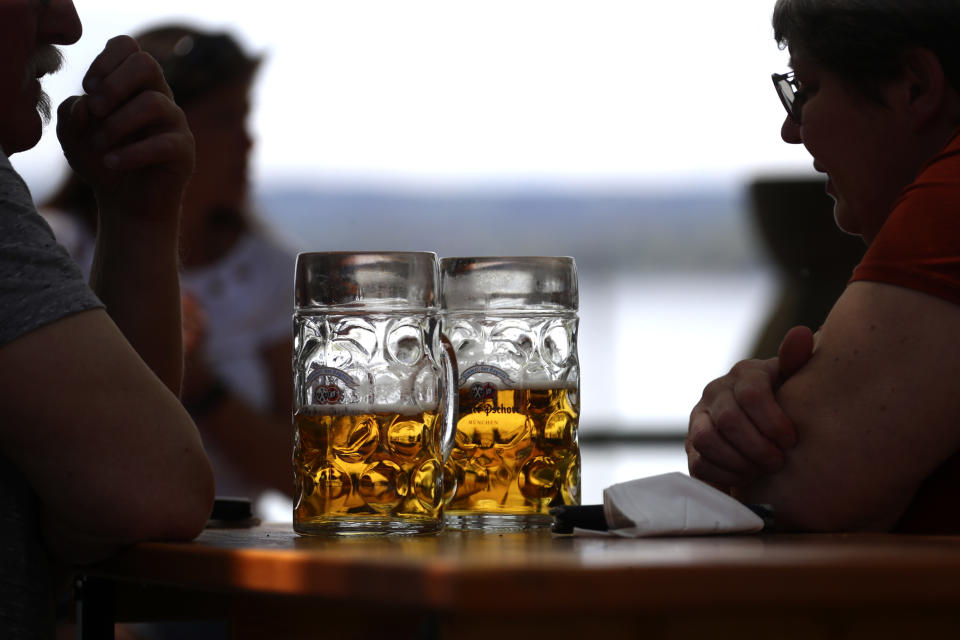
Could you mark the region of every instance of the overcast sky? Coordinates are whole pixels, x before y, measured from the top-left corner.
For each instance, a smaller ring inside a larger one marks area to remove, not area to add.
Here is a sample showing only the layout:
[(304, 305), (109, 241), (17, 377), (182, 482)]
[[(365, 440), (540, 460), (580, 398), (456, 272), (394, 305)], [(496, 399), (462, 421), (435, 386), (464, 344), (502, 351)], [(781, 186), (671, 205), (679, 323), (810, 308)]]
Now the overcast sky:
[[(76, 0), (85, 31), (81, 43), (65, 48), (68, 67), (45, 84), (56, 103), (77, 90), (87, 65), (110, 36), (175, 18), (231, 31), (250, 49), (267, 57), (257, 84), (252, 127), (256, 135), (255, 178), (261, 185), (280, 181), (367, 180), (419, 185), (499, 181), (668, 187), (739, 181), (757, 172), (810, 171), (810, 161), (802, 148), (789, 146), (778, 139), (783, 112), (772, 88), (770, 73), (787, 69), (787, 55), (773, 43), (769, 21), (773, 0), (650, 2), (642, 0), (402, 0), (299, 1), (241, 2), (218, 0), (166, 0), (161, 4), (120, 0)], [(58, 177), (62, 159), (51, 126), (39, 148), (13, 158), (37, 193)]]

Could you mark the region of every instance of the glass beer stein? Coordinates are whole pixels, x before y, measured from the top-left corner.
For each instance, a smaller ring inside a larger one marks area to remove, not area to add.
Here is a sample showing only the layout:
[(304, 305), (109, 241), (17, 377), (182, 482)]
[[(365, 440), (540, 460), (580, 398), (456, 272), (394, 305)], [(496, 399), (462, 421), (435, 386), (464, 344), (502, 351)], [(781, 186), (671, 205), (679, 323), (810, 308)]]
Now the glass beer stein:
[(438, 267), (435, 254), (426, 252), (360, 253), (300, 253), (296, 267), (294, 332), (295, 436), (293, 459), (295, 476), (293, 527), (300, 534), (408, 534), (436, 532), (443, 527), (443, 464), (452, 443), (456, 405), (456, 367), (440, 332), (437, 298)]
[(445, 476), (446, 525), (456, 529), (530, 529), (551, 525), (550, 506), (580, 503), (580, 455), (577, 436), (579, 409), (579, 368), (577, 351), (578, 295), (575, 262), (569, 257), (476, 257), (441, 259), (441, 299), (443, 330), (455, 349), (459, 372), (459, 403), (456, 434)]

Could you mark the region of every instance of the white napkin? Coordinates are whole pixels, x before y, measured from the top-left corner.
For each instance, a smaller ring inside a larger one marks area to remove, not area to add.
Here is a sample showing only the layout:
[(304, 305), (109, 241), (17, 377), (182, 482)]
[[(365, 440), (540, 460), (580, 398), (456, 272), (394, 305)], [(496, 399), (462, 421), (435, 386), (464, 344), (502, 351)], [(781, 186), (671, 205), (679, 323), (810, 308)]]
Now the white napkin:
[(575, 528), (574, 533), (580, 535), (611, 535), (623, 537), (636, 537), (754, 533), (763, 529), (764, 523), (762, 519), (739, 501), (701, 481), (679, 472), (674, 472), (630, 481), (613, 485), (604, 490), (604, 511), (608, 529), (607, 533)]

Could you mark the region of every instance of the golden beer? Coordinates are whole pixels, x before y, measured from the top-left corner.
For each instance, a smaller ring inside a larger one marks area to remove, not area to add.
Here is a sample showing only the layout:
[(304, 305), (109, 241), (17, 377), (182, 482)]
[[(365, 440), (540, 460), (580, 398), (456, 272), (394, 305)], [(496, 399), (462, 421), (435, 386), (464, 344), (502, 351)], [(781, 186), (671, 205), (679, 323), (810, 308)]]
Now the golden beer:
[(476, 383), (460, 387), (458, 420), (454, 448), (446, 466), (447, 522), (454, 526), (478, 515), (521, 516), (513, 519), (530, 523), (549, 524), (549, 506), (564, 504), (580, 504), (580, 454), (577, 439), (579, 407), (577, 388), (553, 383), (517, 389), (501, 389), (491, 383)]
[(294, 415), (295, 439), (293, 459), (295, 468), (294, 529), (301, 533), (347, 532), (366, 533), (383, 533), (399, 517), (408, 522), (422, 522), (421, 532), (435, 531), (441, 527), (442, 487), (443, 470), (436, 411), (413, 411), (409, 408), (341, 405), (325, 407), (304, 407)]

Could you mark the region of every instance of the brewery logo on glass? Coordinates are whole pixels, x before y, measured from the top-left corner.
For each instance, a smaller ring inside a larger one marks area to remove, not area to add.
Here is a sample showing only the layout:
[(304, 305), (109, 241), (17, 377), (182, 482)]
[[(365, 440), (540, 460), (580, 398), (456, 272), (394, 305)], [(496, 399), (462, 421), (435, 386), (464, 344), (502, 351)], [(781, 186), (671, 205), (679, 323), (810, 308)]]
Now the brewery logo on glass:
[(327, 404), (338, 404), (340, 397), (340, 393), (338, 388), (334, 385), (316, 385), (313, 390), (313, 402), (320, 405)]
[(493, 399), (496, 389), (491, 383), (476, 383), (471, 386), (471, 394), (474, 399), (480, 401)]
[(460, 388), (469, 389), (469, 394), (473, 402), (470, 413), (488, 416), (492, 414), (505, 413), (514, 413), (516, 409), (512, 406), (500, 406), (500, 401), (499, 387), (491, 382), (476, 382), (468, 386), (467, 381), (473, 374), (490, 374), (495, 376), (505, 385), (513, 385), (513, 381), (507, 373), (495, 366), (480, 364), (469, 368), (460, 379)]
[(470, 367), (461, 373), (459, 380), (459, 386), (463, 387), (470, 378), (478, 374), (489, 374), (495, 376), (507, 385), (512, 385), (513, 381), (509, 375), (502, 368), (487, 364), (481, 363)]
[[(339, 369), (328, 367), (314, 367), (306, 380), (306, 384), (311, 390), (312, 396), (310, 400), (312, 404), (321, 405), (330, 405), (342, 403), (343, 395), (339, 386), (335, 384), (328, 384), (331, 377), (341, 382), (350, 389), (356, 389), (357, 385), (349, 374)], [(324, 378), (321, 382), (317, 383), (317, 379)]]

